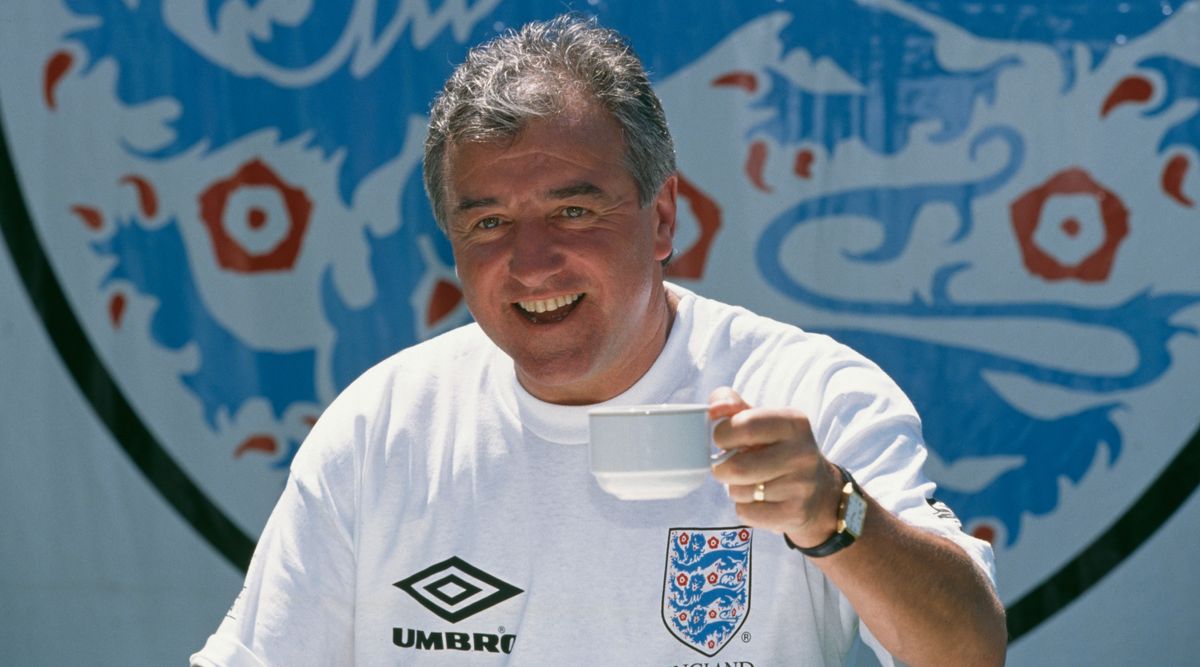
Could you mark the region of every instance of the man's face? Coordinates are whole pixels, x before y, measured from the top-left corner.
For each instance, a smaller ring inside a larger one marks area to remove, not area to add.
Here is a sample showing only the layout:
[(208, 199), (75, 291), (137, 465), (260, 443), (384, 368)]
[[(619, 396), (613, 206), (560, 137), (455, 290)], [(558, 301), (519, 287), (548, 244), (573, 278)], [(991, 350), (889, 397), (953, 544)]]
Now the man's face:
[(450, 147), (446, 162), (447, 228), (467, 304), (474, 318), (493, 341), (514, 359), (518, 378), (529, 392), (548, 402), (582, 404), (607, 400), (629, 387), (649, 368), (661, 350), (670, 322), (660, 263), (671, 252), (675, 213), (675, 180), (672, 176), (649, 207), (639, 208), (637, 186), (623, 166), (624, 140), (617, 124), (602, 110), (588, 103), (576, 103), (557, 117), (531, 122), (512, 142), (463, 144)]

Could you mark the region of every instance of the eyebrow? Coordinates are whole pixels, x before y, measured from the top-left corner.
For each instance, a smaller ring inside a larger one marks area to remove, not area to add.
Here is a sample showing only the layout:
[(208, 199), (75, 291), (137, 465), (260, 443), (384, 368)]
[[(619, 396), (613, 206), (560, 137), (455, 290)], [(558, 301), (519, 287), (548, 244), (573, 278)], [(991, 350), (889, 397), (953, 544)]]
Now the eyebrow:
[[(553, 200), (561, 200), (581, 196), (600, 196), (604, 194), (604, 190), (595, 184), (585, 181), (559, 188), (551, 189), (545, 193), (546, 197)], [(475, 209), (496, 205), (499, 200), (494, 197), (484, 197), (480, 198), (463, 198), (454, 209), (458, 212), (465, 212)]]
[(456, 212), (465, 212), (474, 209), (490, 206), (496, 204), (498, 200), (496, 198), (488, 197), (486, 198), (469, 198), (461, 200), (455, 208)]
[(581, 182), (565, 187), (551, 190), (547, 193), (550, 199), (566, 199), (579, 196), (598, 196), (603, 194), (604, 192), (601, 188), (590, 182)]

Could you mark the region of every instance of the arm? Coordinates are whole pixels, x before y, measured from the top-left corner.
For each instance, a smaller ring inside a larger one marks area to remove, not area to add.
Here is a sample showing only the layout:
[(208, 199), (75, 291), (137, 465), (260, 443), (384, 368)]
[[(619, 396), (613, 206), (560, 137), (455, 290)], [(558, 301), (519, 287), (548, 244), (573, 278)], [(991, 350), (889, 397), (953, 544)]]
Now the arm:
[[(1004, 611), (987, 579), (964, 552), (948, 540), (905, 524), (868, 496), (868, 509), (861, 536), (849, 547), (830, 556), (812, 560), (848, 598), (862, 620), (888, 651), (904, 662), (914, 665), (1001, 665), (1004, 661), (1006, 638)], [(731, 418), (716, 429), (715, 438), (721, 448), (742, 450), (714, 469), (714, 477), (727, 484), (740, 518), (749, 525), (785, 534), (795, 544), (807, 547), (821, 543), (835, 531), (842, 484), (838, 471), (820, 452), (806, 416), (795, 410), (753, 409), (731, 390), (723, 387), (710, 396), (710, 416)], [(755, 488), (762, 483), (766, 500), (754, 502)]]

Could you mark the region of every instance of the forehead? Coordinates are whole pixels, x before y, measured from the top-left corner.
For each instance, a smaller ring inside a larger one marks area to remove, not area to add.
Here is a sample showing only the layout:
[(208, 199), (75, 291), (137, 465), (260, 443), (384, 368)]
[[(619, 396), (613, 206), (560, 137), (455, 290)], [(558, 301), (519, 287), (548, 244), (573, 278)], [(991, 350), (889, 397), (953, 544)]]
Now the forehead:
[(461, 186), (481, 175), (495, 175), (502, 172), (504, 165), (520, 165), (524, 168), (543, 163), (556, 165), (560, 168), (601, 169), (617, 167), (624, 169), (625, 141), (622, 130), (611, 114), (596, 104), (587, 100), (571, 103), (561, 112), (551, 116), (529, 120), (514, 137), (490, 141), (454, 141), (448, 148), (445, 166), (447, 181), (452, 186)]

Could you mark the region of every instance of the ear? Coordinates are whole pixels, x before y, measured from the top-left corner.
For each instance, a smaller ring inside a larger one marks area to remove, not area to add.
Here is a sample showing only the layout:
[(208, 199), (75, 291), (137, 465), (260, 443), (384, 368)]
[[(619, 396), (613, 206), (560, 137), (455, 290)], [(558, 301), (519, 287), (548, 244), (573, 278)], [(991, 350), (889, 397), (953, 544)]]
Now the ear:
[(652, 223), (654, 227), (654, 258), (660, 262), (669, 257), (673, 250), (673, 241), (676, 228), (676, 215), (678, 178), (676, 174), (672, 174), (666, 181), (660, 189), (653, 204), (654, 212)]

